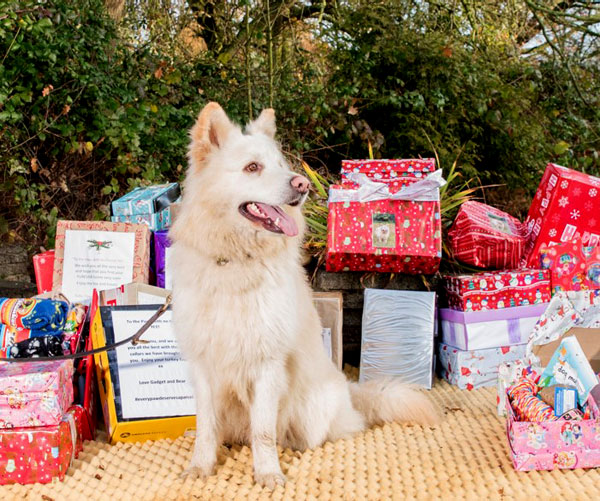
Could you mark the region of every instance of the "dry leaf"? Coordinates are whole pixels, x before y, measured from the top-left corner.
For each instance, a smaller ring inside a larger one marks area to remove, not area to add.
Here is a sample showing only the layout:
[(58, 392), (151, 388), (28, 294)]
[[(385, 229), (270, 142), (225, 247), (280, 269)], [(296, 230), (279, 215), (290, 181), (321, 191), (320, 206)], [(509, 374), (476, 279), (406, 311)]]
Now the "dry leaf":
[(353, 116), (358, 114), (358, 110), (355, 106), (351, 105), (348, 109), (348, 112), (346, 112), (350, 115), (354, 115)]
[(38, 168), (38, 164), (37, 157), (36, 159), (35, 157), (30, 160), (30, 166), (33, 173), (37, 172)]
[(66, 104), (65, 104), (62, 111), (63, 114), (66, 115), (68, 114), (71, 108), (70, 105)]
[(442, 50), (442, 55), (447, 58), (448, 58), (452, 57), (453, 53), (453, 49), (451, 47), (447, 46), (445, 46)]
[(42, 96), (47, 97), (54, 88), (52, 84), (49, 85), (45, 87), (44, 88), (42, 92)]
[(155, 78), (159, 79), (162, 78), (163, 74), (163, 70), (162, 67), (160, 67), (156, 69), (154, 73)]

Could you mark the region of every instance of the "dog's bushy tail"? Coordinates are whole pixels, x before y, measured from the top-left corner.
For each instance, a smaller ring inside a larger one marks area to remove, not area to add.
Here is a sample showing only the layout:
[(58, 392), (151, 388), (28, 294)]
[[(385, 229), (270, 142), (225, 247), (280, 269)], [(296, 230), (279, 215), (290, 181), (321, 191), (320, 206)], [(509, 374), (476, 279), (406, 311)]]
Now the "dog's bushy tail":
[(382, 378), (360, 383), (350, 383), (350, 389), (353, 407), (363, 415), (369, 426), (382, 424), (386, 422), (398, 421), (407, 422), (428, 426), (437, 425), (441, 420), (440, 410), (425, 393), (410, 385), (406, 385), (392, 378)]

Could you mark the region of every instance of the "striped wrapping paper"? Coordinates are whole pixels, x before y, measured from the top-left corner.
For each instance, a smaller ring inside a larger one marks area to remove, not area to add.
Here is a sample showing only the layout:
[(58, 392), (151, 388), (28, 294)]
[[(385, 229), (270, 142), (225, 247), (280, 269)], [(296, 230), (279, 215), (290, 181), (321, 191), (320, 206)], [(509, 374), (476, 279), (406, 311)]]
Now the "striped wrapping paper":
[(448, 234), (453, 255), (458, 260), (464, 263), (483, 268), (500, 269), (516, 268), (525, 249), (526, 241), (526, 228), (520, 221), (506, 213), (495, 208), (475, 201), (468, 201), (462, 205)]

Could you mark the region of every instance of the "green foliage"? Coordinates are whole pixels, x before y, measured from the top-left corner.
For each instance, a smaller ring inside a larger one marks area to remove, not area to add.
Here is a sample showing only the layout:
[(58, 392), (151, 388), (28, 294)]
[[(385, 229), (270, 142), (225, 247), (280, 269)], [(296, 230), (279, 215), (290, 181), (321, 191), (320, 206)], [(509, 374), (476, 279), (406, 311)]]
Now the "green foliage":
[(137, 185), (181, 179), (186, 162), (187, 133), (203, 103), (218, 100), (234, 120), (243, 122), (271, 103), (276, 110), (280, 136), (285, 152), (308, 163), (316, 190), (307, 207), (309, 234), (306, 247), (317, 254), (324, 245), (326, 221), (325, 191), (344, 158), (365, 158), (367, 144), (372, 144), (375, 157), (427, 157), (435, 154), (450, 183), (441, 195), (446, 224), (476, 185), (505, 182), (512, 198), (518, 190), (520, 202), (501, 207), (515, 213), (524, 211), (548, 160), (598, 175), (600, 135), (598, 41), (592, 21), (599, 8), (588, 5), (566, 13), (565, 2), (542, 3), (531, 0), (438, 0), (434, 2), (410, 0), (282, 1), (128, 0), (111, 20), (101, 0), (10, 0), (0, 3), (0, 163), (2, 170), (0, 204), (0, 235), (51, 247), (56, 219), (107, 218), (110, 201)]

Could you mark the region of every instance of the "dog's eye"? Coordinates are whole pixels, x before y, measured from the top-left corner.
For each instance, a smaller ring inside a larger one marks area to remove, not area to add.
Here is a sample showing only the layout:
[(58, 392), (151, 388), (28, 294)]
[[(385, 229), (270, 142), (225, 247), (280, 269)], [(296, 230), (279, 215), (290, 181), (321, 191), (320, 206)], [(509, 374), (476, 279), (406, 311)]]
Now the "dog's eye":
[(261, 170), (261, 166), (255, 162), (253, 162), (244, 167), (244, 171), (250, 173), (252, 173), (257, 172)]

